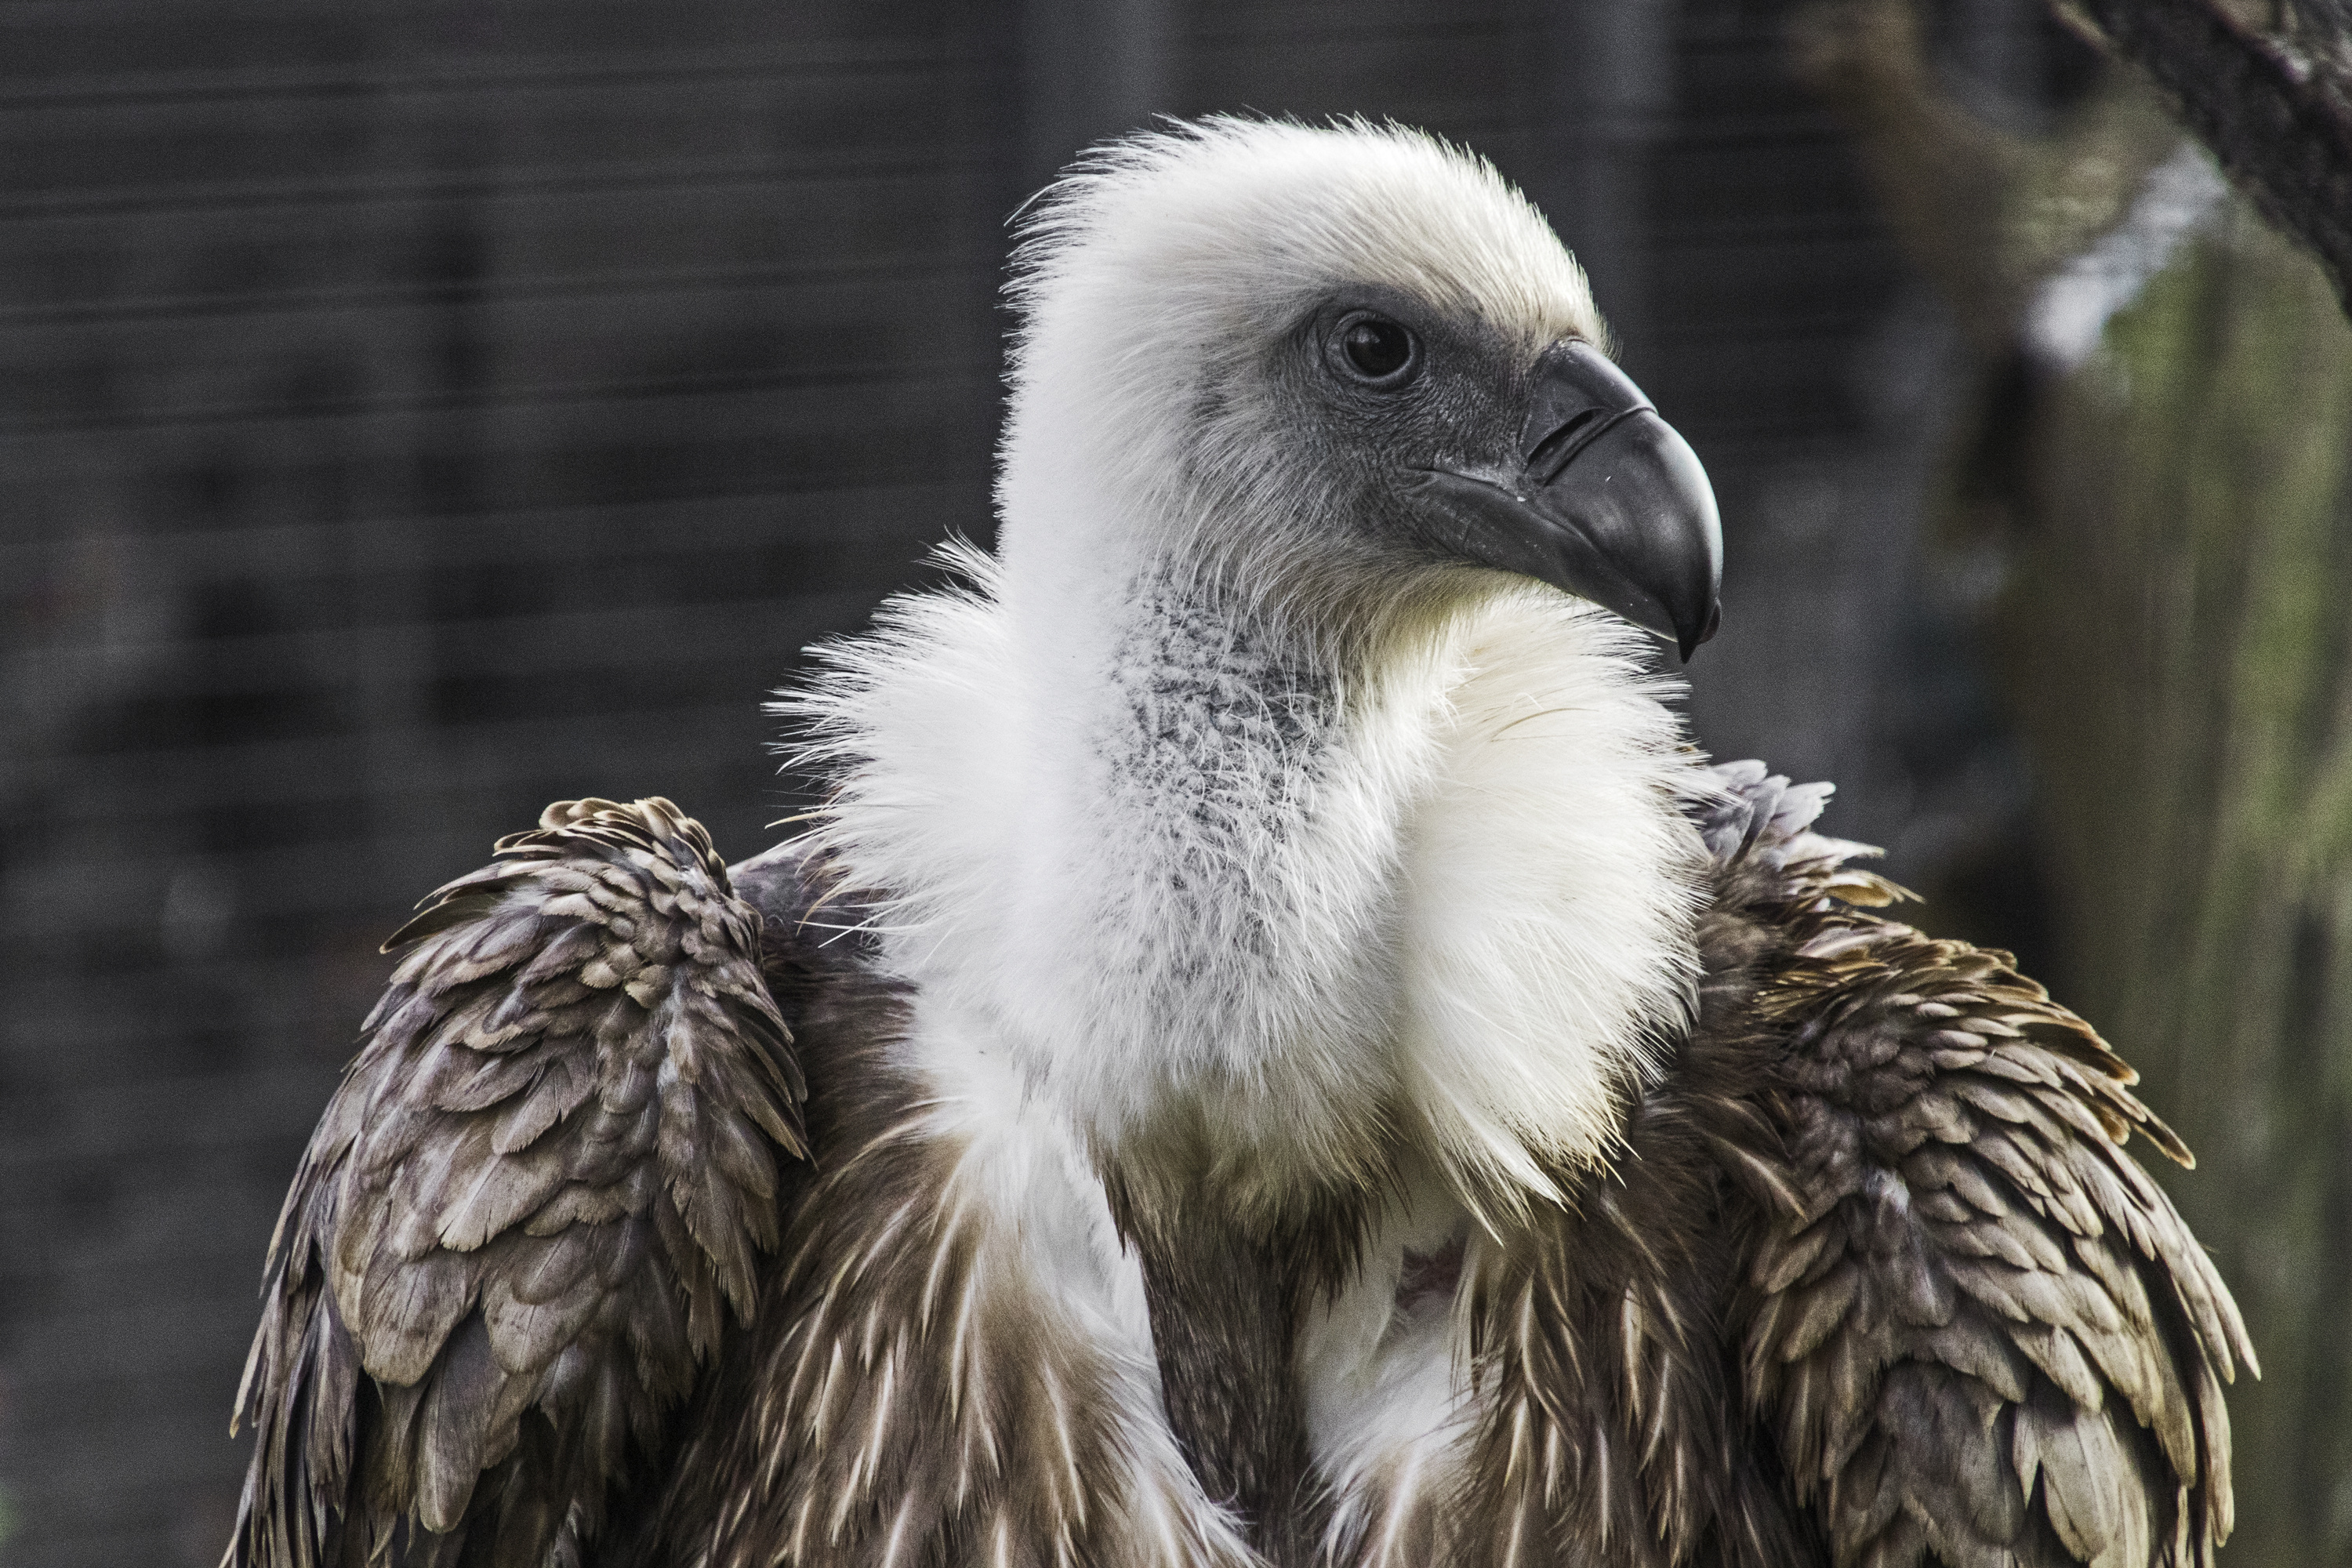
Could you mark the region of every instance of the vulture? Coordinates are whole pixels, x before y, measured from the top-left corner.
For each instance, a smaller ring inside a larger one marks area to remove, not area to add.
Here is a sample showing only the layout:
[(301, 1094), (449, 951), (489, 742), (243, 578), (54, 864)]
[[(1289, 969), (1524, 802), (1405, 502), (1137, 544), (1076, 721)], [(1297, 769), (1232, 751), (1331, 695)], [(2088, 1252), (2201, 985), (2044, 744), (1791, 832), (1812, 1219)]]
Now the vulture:
[(2002, 953), (1927, 936), (1879, 912), (1903, 893), (1815, 825), (1830, 788), (1706, 759), (1687, 742), (1661, 638), (1687, 657), (1715, 630), (1722, 552), (1715, 497), (1694, 451), (1616, 365), (1580, 269), (1528, 202), (1475, 155), (1404, 128), (1219, 120), (1166, 126), (1091, 153), (1024, 217), (995, 550), (950, 545), (950, 585), (897, 598), (778, 704), (798, 760), (827, 790), (796, 836), (734, 866), (667, 799), (565, 801), (423, 904), (282, 1209), (237, 1409), (255, 1442), (227, 1563), (257, 1568), (392, 1563), (542, 1568), (1745, 1568), (2207, 1564), (2231, 1525), (2225, 1384), (2254, 1359), (2228, 1289), (2128, 1145), (2189, 1154), (2132, 1091), (2133, 1069)]

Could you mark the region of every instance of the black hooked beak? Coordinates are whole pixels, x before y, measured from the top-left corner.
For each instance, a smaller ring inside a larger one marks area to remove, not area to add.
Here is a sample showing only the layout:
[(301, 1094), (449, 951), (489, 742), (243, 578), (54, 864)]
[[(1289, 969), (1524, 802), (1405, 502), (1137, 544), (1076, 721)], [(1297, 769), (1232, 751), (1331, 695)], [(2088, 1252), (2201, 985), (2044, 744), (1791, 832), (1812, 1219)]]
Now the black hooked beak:
[(1661, 418), (1636, 385), (1591, 344), (1572, 341), (1553, 344), (1536, 362), (1531, 399), (1513, 468), (1504, 472), (1469, 465), (1424, 470), (1443, 521), (1433, 520), (1444, 549), (1478, 563), (1537, 578), (1611, 609), (1636, 625), (1675, 639), (1684, 661), (1718, 626), (1722, 546), (1717, 503), (1706, 471), (1687, 442)]

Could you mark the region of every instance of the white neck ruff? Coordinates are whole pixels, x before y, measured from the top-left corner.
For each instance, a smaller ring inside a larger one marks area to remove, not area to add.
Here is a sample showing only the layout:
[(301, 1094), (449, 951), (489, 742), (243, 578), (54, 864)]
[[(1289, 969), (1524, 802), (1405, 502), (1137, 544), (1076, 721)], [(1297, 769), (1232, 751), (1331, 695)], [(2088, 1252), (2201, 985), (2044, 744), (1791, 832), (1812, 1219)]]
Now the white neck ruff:
[(953, 1021), (944, 1037), (1003, 1050), (1034, 1094), (1062, 1107), (1094, 1147), (1110, 1150), (1171, 1114), (1197, 1118), (1228, 1169), (1265, 1183), (1377, 1179), (1397, 1135), (1420, 1143), (1473, 1212), (1487, 1218), (1556, 1192), (1546, 1170), (1605, 1160), (1631, 1091), (1688, 1016), (1701, 847), (1680, 806), (1704, 783), (1665, 700), (1675, 683), (1642, 673), (1638, 634), (1594, 608), (1510, 578), (1418, 633), (1393, 638), (1374, 668), (1337, 682), (1294, 668), (1174, 597), (1106, 595), (1052, 616), (1010, 594), (996, 561), (964, 552), (971, 589), (898, 599), (872, 634), (825, 651), (825, 675), (780, 704), (838, 791), (815, 834), (856, 887), (887, 893), (875, 924), (886, 966), (918, 988), (918, 1013)]

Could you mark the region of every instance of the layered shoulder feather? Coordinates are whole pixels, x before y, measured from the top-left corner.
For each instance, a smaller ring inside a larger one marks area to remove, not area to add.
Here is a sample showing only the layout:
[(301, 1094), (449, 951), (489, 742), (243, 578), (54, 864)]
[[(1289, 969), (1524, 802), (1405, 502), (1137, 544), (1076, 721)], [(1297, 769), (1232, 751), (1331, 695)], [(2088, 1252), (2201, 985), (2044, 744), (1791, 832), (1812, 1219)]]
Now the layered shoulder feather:
[(1467, 1283), (1476, 1373), (1488, 1397), (1472, 1444), (1461, 1563), (2041, 1565), (2201, 1564), (2229, 1531), (2228, 1426), (2221, 1388), (2253, 1354), (2229, 1294), (2170, 1204), (2126, 1148), (2135, 1131), (2185, 1163), (2181, 1143), (2132, 1093), (2133, 1069), (2002, 954), (1931, 938), (1874, 911), (1902, 891), (1852, 862), (1863, 848), (1811, 831), (1828, 788), (1795, 785), (1746, 763), (1716, 770), (1722, 789), (1703, 817), (1716, 888), (1699, 931), (1706, 968), (1697, 1027), (1631, 1115), (1616, 1159), (1567, 1181), (1567, 1207), (1479, 1250)]
[(381, 1561), (509, 1566), (577, 1560), (631, 1454), (659, 1449), (667, 1418), (718, 1350), (730, 1313), (747, 1322), (756, 1309), (761, 1256), (777, 1244), (779, 1200), (803, 1161), (802, 1086), (785, 1026), (760, 974), (761, 916), (734, 892), (704, 830), (665, 800), (559, 802), (534, 830), (500, 841), (494, 864), (442, 888), (385, 947), (401, 961), (303, 1160), (279, 1220), (266, 1273), (264, 1313), (238, 1398), (257, 1441), (227, 1563), (257, 1568), (307, 1568)]
[(1735, 829), (1749, 847), (1729, 856), (1748, 907), (1769, 918), (1782, 952), (1756, 994), (1754, 1027), (1783, 1042), (1767, 1100), (1780, 1148), (1745, 1166), (1759, 1215), (1733, 1304), (1747, 1408), (1776, 1439), (1797, 1495), (1820, 1521), (1840, 1563), (2206, 1563), (2231, 1529), (2229, 1430), (2221, 1386), (2255, 1360), (2234, 1302), (2171, 1203), (2127, 1150), (2135, 1132), (2185, 1166), (2189, 1151), (2130, 1090), (2137, 1074), (2086, 1024), (2016, 971), (2009, 955), (1933, 938), (1853, 906), (1884, 894), (1843, 862), (1853, 848), (1815, 836), (1782, 783), (1753, 767), (1733, 778), (1735, 804), (1713, 828), (1722, 856)]

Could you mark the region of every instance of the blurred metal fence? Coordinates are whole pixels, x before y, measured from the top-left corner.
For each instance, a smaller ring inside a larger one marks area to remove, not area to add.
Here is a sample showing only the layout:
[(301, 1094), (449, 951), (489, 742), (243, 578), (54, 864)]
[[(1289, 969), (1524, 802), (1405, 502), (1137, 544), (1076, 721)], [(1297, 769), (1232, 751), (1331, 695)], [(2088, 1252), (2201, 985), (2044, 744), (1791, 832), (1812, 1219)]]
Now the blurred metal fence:
[(243, 1456), (225, 1429), (274, 1208), (384, 967), (373, 950), (412, 901), (562, 795), (668, 794), (745, 856), (785, 807), (757, 703), (810, 639), (851, 627), (950, 530), (986, 538), (1007, 212), (1083, 142), (1161, 110), (1391, 116), (1467, 141), (1542, 199), (1591, 265), (1635, 372), (1715, 469), (1732, 539), (1728, 627), (1695, 670), (1703, 741), (1861, 786), (1839, 826), (1932, 859), (1951, 832), (1909, 774), (1968, 742), (1964, 701), (1916, 702), (1966, 687), (1920, 617), (1912, 532), (1946, 331), (1904, 286), (1834, 126), (1783, 70), (1780, 5), (1736, 0), (0, 0), (0, 1562), (46, 1565), (213, 1562), (225, 1537)]

